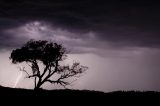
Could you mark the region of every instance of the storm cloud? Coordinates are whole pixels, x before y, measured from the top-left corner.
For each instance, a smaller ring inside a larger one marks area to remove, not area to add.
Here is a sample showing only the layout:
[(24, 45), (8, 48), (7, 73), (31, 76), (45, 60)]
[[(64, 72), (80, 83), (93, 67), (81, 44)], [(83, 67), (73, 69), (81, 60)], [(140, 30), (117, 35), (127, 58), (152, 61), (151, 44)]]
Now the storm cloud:
[[(38, 2), (36, 1), (26, 1), (18, 0), (14, 2), (10, 2), (2, 1), (0, 4), (0, 35), (1, 44), (0, 48), (13, 47), (22, 44), (23, 40), (29, 39), (27, 36), (23, 37), (15, 35), (12, 30), (13, 34), (5, 33), (4, 32), (11, 29), (17, 31), (16, 28), (22, 27), (29, 23), (33, 23), (36, 21), (41, 22), (45, 22), (46, 25), (50, 25), (54, 30), (60, 28), (64, 34), (73, 35), (72, 40), (79, 39), (83, 41), (92, 39), (92, 41), (86, 44), (84, 43), (78, 44), (81, 45), (89, 46), (91, 45), (98, 48), (110, 46), (116, 48), (136, 47), (159, 48), (160, 44), (159, 37), (160, 20), (159, 22), (160, 14), (160, 8), (158, 2), (136, 1), (123, 1), (115, 0), (111, 1), (101, 0), (89, 0), (73, 1), (71, 0), (66, 2), (62, 0), (58, 1), (51, 1), (47, 0)], [(94, 38), (87, 35), (92, 33), (94, 36)]]

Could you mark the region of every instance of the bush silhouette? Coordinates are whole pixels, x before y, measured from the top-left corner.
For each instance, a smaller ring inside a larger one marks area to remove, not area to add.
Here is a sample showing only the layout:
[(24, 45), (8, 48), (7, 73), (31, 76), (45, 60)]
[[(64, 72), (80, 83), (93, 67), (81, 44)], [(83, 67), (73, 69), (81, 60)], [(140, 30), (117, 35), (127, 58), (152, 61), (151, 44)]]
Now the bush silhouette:
[[(80, 65), (80, 63), (76, 62), (74, 62), (71, 66), (67, 65), (61, 65), (60, 62), (65, 60), (67, 56), (66, 51), (66, 49), (60, 44), (55, 43), (44, 40), (34, 41), (36, 40), (30, 40), (20, 48), (13, 50), (11, 53), (10, 59), (11, 59), (13, 64), (15, 64), (25, 62), (31, 67), (31, 71), (25, 70), (25, 67), (21, 68), (20, 71), (22, 71), (26, 73), (27, 74), (27, 78), (34, 78), (35, 90), (40, 89), (42, 85), (46, 82), (52, 83), (55, 84), (55, 83), (63, 86), (64, 88), (65, 86), (71, 84), (67, 81), (64, 80), (67, 79), (71, 77), (77, 77), (82, 73), (87, 70), (87, 67), (85, 66)], [(40, 62), (43, 64), (44, 68), (42, 70), (40, 67), (38, 63)], [(56, 79), (53, 80), (52, 76), (55, 75), (56, 75)]]

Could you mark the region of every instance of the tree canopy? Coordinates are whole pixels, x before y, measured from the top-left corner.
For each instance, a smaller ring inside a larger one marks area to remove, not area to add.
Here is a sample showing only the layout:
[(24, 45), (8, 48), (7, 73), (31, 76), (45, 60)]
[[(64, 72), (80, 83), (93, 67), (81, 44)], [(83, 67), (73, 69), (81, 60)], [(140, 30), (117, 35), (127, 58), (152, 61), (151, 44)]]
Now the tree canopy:
[[(29, 72), (29, 70), (25, 70), (25, 68), (21, 69), (20, 70), (20, 71), (24, 71), (27, 75), (28, 78), (30, 78), (34, 77), (35, 89), (38, 89), (46, 82), (59, 84), (65, 87), (65, 86), (71, 84), (68, 82), (64, 80), (67, 79), (71, 77), (77, 77), (85, 71), (87, 70), (87, 67), (85, 66), (80, 65), (80, 63), (76, 62), (74, 62), (71, 66), (69, 65), (63, 65), (59, 63), (67, 58), (66, 48), (65, 48), (60, 44), (55, 43), (44, 40), (40, 40), (36, 41), (34, 40), (30, 40), (20, 48), (13, 50), (11, 53), (10, 59), (11, 59), (13, 64), (15, 64), (25, 62), (28, 64), (31, 69)], [(43, 63), (44, 69), (41, 69), (38, 63), (40, 62)], [(52, 76), (56, 74), (58, 77), (58, 78), (53, 80)]]

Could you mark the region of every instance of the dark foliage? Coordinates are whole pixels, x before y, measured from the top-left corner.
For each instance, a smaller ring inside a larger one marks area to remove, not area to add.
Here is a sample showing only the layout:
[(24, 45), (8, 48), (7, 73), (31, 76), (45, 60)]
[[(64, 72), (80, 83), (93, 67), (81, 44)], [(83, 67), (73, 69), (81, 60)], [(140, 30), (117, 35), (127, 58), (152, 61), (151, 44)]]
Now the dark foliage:
[[(70, 84), (67, 80), (66, 82), (65, 79), (67, 79), (71, 77), (77, 77), (85, 71), (87, 70), (87, 67), (85, 66), (80, 65), (80, 63), (76, 62), (71, 66), (67, 65), (61, 65), (60, 62), (66, 59), (67, 55), (66, 53), (66, 49), (60, 44), (50, 42), (43, 40), (36, 41), (32, 40), (30, 40), (30, 41), (20, 48), (13, 50), (11, 54), (10, 58), (14, 64), (25, 62), (30, 66), (32, 71), (30, 72), (27, 70), (25, 70), (25, 67), (20, 69), (20, 71), (24, 71), (28, 76), (28, 78), (35, 78), (34, 80), (35, 86), (35, 90), (40, 88), (45, 82), (47, 82), (55, 84), (59, 84), (65, 87)], [(59, 77), (55, 80), (53, 80), (52, 77), (52, 76), (56, 74)], [(40, 69), (39, 62), (40, 62), (44, 65), (44, 69)]]

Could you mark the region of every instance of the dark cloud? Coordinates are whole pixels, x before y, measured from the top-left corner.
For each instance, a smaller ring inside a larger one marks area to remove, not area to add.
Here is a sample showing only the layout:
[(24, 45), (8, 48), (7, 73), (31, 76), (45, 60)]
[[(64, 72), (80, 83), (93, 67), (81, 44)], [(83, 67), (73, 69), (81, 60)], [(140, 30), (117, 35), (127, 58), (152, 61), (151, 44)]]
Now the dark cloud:
[(132, 46), (149, 47), (158, 47), (159, 49), (160, 44), (159, 37), (160, 29), (159, 31), (160, 25), (160, 9), (158, 1), (154, 2), (146, 1), (143, 0), (139, 1), (132, 1), (122, 0), (124, 1), (116, 0), (109, 1), (103, 0), (83, 0), (77, 1), (71, 0), (67, 1), (63, 0), (56, 0), (52, 1), (48, 0), (41, 1), (21, 0), (17, 0), (13, 2), (7, 2), (6, 0), (0, 2), (0, 25), (1, 37), (0, 35), (1, 43), (1, 47), (8, 41), (16, 41), (17, 37), (2, 34), (2, 31), (10, 28), (14, 28), (26, 23), (37, 20), (42, 21), (46, 21), (54, 26), (62, 28), (75, 33), (86, 33), (93, 30), (96, 34), (97, 43), (99, 41), (105, 42), (109, 42), (111, 46), (118, 47)]
[(29, 40), (28, 38), (23, 36), (24, 37), (13, 36), (10, 34), (2, 33), (1, 31), (0, 42), (0, 50), (8, 50), (9, 49), (10, 50), (16, 47), (19, 47), (23, 44), (25, 44), (23, 43)]

